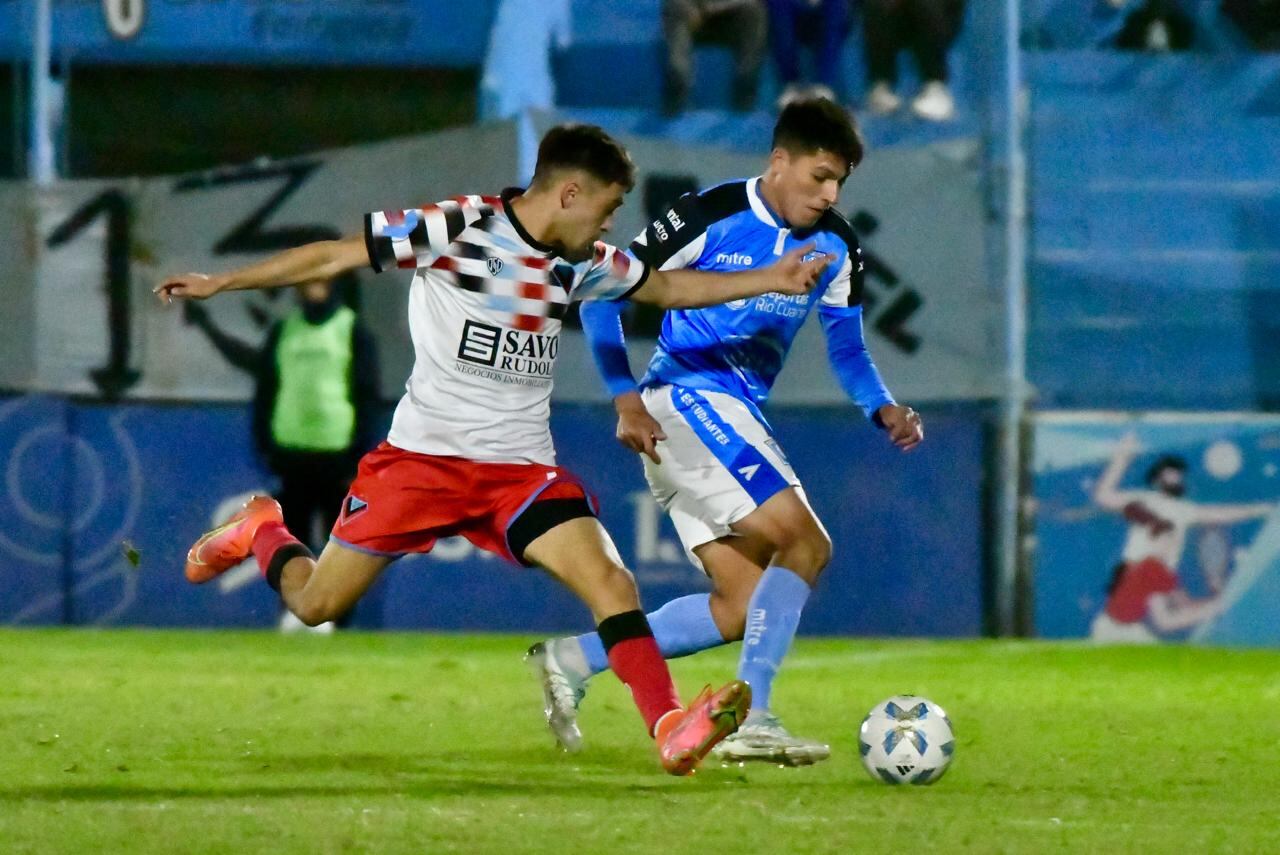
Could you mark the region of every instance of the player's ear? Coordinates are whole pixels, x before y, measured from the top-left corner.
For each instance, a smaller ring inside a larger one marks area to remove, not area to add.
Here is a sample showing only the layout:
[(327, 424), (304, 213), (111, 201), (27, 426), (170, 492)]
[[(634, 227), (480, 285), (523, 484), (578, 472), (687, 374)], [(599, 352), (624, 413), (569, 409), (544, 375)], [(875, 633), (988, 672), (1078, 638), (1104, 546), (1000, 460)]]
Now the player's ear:
[(561, 186), (560, 191), (560, 203), (562, 208), (569, 208), (574, 204), (582, 193), (583, 189), (579, 181), (575, 179), (566, 180)]
[(776, 147), (772, 149), (770, 156), (770, 168), (775, 171), (780, 171), (790, 164), (791, 158), (790, 152), (782, 147)]

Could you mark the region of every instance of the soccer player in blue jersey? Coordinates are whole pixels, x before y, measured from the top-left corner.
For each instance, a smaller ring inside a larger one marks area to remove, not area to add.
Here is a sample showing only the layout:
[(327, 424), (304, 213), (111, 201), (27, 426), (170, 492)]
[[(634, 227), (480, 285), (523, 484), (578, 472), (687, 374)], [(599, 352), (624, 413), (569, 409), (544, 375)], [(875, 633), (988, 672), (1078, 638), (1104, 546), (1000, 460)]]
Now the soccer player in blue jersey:
[[(619, 414), (618, 439), (641, 456), (651, 492), (669, 514), (691, 559), (709, 575), (714, 590), (675, 599), (647, 616), (662, 654), (670, 659), (745, 638), (738, 674), (754, 692), (750, 715), (738, 733), (716, 748), (721, 759), (808, 765), (829, 757), (828, 744), (791, 735), (771, 711), (771, 684), (795, 634), (806, 598), (831, 556), (831, 542), (760, 410), (801, 325), (815, 306), (826, 334), (830, 361), (844, 390), (896, 446), (909, 451), (924, 439), (920, 418), (911, 408), (897, 404), (884, 385), (863, 341), (862, 322), (863, 265), (856, 234), (834, 207), (846, 178), (862, 159), (863, 147), (850, 115), (829, 100), (818, 98), (791, 103), (777, 121), (766, 171), (759, 177), (731, 182), (682, 197), (635, 240), (631, 250), (655, 269), (736, 270), (766, 266), (789, 250), (810, 242), (831, 260), (814, 292), (805, 296), (771, 294), (704, 309), (668, 310), (655, 353), (638, 387), (628, 366), (618, 304), (583, 304), (582, 322)], [(527, 657), (543, 681), (548, 725), (566, 750), (578, 750), (582, 739), (575, 715), (591, 676), (610, 667), (597, 633), (535, 644)]]

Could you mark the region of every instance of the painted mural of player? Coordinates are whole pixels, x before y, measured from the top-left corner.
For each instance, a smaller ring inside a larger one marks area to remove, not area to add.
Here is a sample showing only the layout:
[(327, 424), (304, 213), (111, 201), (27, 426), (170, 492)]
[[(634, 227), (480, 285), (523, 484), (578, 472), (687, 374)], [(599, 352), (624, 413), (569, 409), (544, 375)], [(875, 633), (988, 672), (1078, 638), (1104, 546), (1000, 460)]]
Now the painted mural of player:
[(1206, 579), (1212, 593), (1208, 597), (1193, 598), (1183, 586), (1178, 574), (1189, 528), (1196, 526), (1223, 526), (1265, 517), (1275, 508), (1271, 503), (1224, 504), (1199, 504), (1185, 498), (1186, 460), (1169, 454), (1158, 457), (1145, 473), (1146, 490), (1122, 490), (1118, 486), (1140, 449), (1136, 434), (1130, 433), (1121, 439), (1093, 494), (1096, 505), (1123, 515), (1129, 525), (1120, 561), (1115, 567), (1103, 609), (1093, 619), (1090, 635), (1096, 641), (1142, 643), (1158, 642), (1162, 636), (1194, 628), (1217, 616), (1224, 606), (1220, 594), (1224, 580), (1220, 575)]

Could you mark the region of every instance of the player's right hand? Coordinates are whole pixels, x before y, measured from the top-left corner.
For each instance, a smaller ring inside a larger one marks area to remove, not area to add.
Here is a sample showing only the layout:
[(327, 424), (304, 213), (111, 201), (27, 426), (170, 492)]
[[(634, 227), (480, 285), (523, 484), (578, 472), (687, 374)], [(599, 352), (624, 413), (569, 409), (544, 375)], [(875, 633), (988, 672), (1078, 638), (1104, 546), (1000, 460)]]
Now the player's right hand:
[(1131, 430), (1124, 435), (1117, 444), (1115, 453), (1129, 457), (1135, 456), (1142, 450), (1140, 442), (1136, 431)]
[(829, 254), (815, 251), (815, 244), (811, 242), (788, 252), (770, 268), (776, 281), (775, 292), (785, 294), (805, 294), (810, 292), (817, 284), (823, 272), (832, 259)]
[(667, 438), (659, 422), (650, 415), (638, 393), (628, 392), (615, 398), (615, 407), (619, 415), (616, 433), (617, 440), (631, 450), (647, 455), (656, 464), (661, 464), (661, 459), (656, 449), (657, 442)]
[(202, 300), (219, 292), (223, 284), (222, 277), (196, 273), (187, 273), (169, 277), (153, 289), (158, 299), (167, 304), (172, 303), (174, 298)]

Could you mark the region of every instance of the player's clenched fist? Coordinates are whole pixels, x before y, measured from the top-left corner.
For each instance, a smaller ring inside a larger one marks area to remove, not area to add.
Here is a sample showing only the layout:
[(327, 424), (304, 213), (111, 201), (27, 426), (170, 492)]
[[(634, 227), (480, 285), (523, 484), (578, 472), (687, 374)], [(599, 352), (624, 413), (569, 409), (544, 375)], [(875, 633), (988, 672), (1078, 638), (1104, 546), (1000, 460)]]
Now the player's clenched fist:
[(830, 262), (830, 256), (825, 253), (815, 252), (815, 243), (808, 243), (786, 253), (781, 259), (772, 266), (771, 271), (777, 279), (776, 292), (786, 294), (805, 294), (812, 290), (817, 284), (822, 273)]
[(877, 413), (892, 442), (904, 451), (909, 451), (919, 444), (924, 438), (923, 426), (919, 414), (910, 407), (890, 403), (880, 408)]
[(189, 299), (204, 299), (221, 291), (223, 277), (196, 273), (187, 273), (168, 278), (152, 290), (165, 304), (171, 303), (174, 298)]

